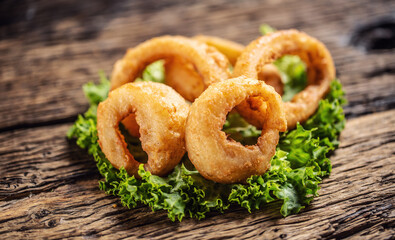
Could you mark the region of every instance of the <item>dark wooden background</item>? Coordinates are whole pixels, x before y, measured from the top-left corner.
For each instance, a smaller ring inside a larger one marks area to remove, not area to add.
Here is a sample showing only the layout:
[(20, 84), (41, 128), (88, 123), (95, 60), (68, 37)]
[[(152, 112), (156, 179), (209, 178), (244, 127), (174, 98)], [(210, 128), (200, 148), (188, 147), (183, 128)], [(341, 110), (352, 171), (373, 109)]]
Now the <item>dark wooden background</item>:
[[(0, 239), (68, 238), (184, 238), (188, 239), (255, 238), (307, 239), (314, 238), (394, 239), (395, 151), (395, 36), (395, 1), (350, 1), (338, 0), (330, 1), (290, 0), (273, 1), (156, 1), (152, 0), (132, 1), (83, 1), (77, 0), (41, 1), (4, 1), (0, 1)], [(259, 36), (258, 27), (264, 22), (279, 29), (298, 28), (323, 41), (328, 47), (333, 55), (339, 77), (344, 85), (349, 103), (345, 110), (348, 121), (341, 138), (341, 146), (331, 158), (334, 173), (321, 184), (320, 197), (298, 215), (281, 218), (278, 208), (271, 206), (251, 214), (241, 208), (232, 208), (224, 214), (212, 213), (203, 221), (186, 218), (182, 223), (169, 221), (165, 212), (153, 213), (145, 206), (130, 210), (121, 206), (117, 198), (105, 194), (98, 189), (99, 174), (92, 159), (72, 142), (66, 140), (65, 133), (79, 114), (84, 112), (88, 106), (81, 90), (82, 83), (98, 79), (97, 72), (102, 69), (109, 75), (114, 61), (123, 56), (125, 49), (152, 37), (167, 34), (179, 34), (189, 36), (199, 34), (216, 35), (246, 44)]]

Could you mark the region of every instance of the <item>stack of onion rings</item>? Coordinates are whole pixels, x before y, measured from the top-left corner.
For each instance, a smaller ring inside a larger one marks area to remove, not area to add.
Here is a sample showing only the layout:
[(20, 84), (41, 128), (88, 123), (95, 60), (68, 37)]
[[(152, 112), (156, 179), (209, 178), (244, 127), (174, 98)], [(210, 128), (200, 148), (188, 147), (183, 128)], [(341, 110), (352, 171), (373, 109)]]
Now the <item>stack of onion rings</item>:
[(201, 75), (205, 88), (211, 84), (228, 78), (230, 74), (228, 70), (229, 63), (226, 57), (214, 48), (195, 40), (180, 36), (164, 36), (160, 37), (154, 38), (143, 43), (134, 48), (128, 50), (123, 59), (117, 61), (114, 67), (111, 79), (111, 89), (114, 89), (128, 82), (132, 82), (138, 77), (148, 64), (157, 60), (178, 57), (192, 63), (196, 70)]
[[(132, 82), (138, 77), (148, 64), (161, 59), (166, 59), (166, 63), (167, 83), (189, 101), (192, 101), (201, 94), (207, 86), (214, 82), (226, 79), (231, 75), (228, 69), (229, 62), (226, 57), (216, 50), (216, 49), (205, 44), (185, 37), (177, 36), (164, 36), (151, 39), (127, 51), (126, 55), (115, 63), (111, 79), (111, 89), (114, 89), (128, 82)], [(132, 118), (128, 117), (122, 122), (131, 135), (135, 134), (136, 125)], [(169, 63), (174, 66), (173, 70), (169, 69)], [(179, 68), (185, 70), (174, 70)], [(190, 69), (183, 67), (188, 66)]]
[[(111, 92), (108, 99), (101, 103), (98, 108), (98, 132), (100, 145), (105, 155), (116, 168), (124, 167), (130, 174), (138, 177), (137, 171), (139, 164), (129, 152), (118, 126), (121, 120), (132, 136), (140, 137), (143, 149), (148, 155), (148, 162), (144, 165), (145, 169), (156, 175), (166, 175), (178, 164), (187, 148), (189, 158), (201, 175), (208, 179), (222, 183), (244, 182), (250, 176), (265, 173), (269, 167), (279, 139), (279, 132), (294, 128), (298, 122), (302, 122), (309, 118), (317, 109), (319, 100), (325, 96), (335, 75), (333, 61), (328, 51), (322, 43), (304, 33), (292, 29), (269, 34), (254, 41), (245, 48), (241, 45), (221, 38), (200, 35), (190, 39), (179, 36), (164, 36), (149, 40), (128, 51), (124, 58), (115, 63), (111, 81)], [(285, 54), (297, 55), (307, 64), (308, 86), (289, 102), (283, 103), (280, 96), (284, 90), (279, 71), (271, 63)], [(256, 145), (246, 146), (227, 138), (226, 134), (221, 130), (227, 114), (234, 107), (248, 121), (262, 130), (262, 134)], [(132, 83), (149, 64), (160, 59), (165, 59), (165, 81), (170, 87), (157, 83), (142, 82)], [(233, 79), (229, 79), (231, 75), (228, 66), (234, 65)], [(193, 103), (190, 109), (185, 99)]]
[[(201, 76), (191, 63), (180, 57), (176, 57), (171, 59), (166, 60), (165, 65), (166, 83), (172, 87), (184, 97), (188, 101), (192, 102), (204, 91), (207, 86), (203, 84)], [(212, 47), (216, 49), (221, 53), (229, 60), (230, 64), (234, 65), (237, 59), (243, 50), (244, 46), (240, 44), (224, 39), (216, 37), (200, 35), (193, 37), (193, 39)]]
[[(165, 65), (166, 83), (173, 88), (189, 101), (192, 102), (204, 91), (205, 87), (202, 83), (200, 76), (194, 68), (193, 65), (179, 58), (176, 58), (166, 62)], [(198, 41), (206, 44), (215, 48), (224, 55), (226, 56), (230, 63), (234, 66), (238, 58), (244, 50), (244, 46), (240, 44), (222, 38), (203, 35), (199, 35), (192, 38)], [(283, 94), (283, 84), (281, 80), (281, 76), (277, 68), (274, 65), (270, 64), (262, 68), (258, 75), (258, 79), (264, 81), (268, 84), (274, 87), (277, 92), (281, 95)]]

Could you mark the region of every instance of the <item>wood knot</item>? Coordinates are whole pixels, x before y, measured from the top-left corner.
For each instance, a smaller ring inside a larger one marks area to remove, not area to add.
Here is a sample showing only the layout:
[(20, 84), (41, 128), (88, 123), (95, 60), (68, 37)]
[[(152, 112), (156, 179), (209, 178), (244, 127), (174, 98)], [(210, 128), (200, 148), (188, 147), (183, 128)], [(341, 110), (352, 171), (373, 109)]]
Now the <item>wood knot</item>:
[(43, 209), (33, 214), (32, 217), (34, 219), (39, 219), (43, 218), (51, 213), (50, 211), (46, 209)]
[(56, 220), (52, 219), (53, 220), (48, 221), (46, 224), (47, 227), (52, 228), (56, 226), (57, 224)]
[(351, 45), (362, 48), (366, 51), (389, 49), (395, 48), (395, 17), (391, 16), (388, 16), (379, 18), (367, 23), (358, 26), (353, 30), (350, 41)]

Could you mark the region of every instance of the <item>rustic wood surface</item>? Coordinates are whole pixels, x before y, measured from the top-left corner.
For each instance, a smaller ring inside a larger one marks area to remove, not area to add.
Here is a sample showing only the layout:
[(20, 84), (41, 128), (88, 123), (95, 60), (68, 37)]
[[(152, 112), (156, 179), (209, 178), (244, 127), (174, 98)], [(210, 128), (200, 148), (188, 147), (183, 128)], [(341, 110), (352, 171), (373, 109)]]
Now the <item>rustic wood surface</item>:
[[(69, 238), (192, 238), (262, 238), (303, 239), (316, 238), (329, 239), (338, 238), (395, 239), (395, 201), (395, 56), (395, 49), (368, 49), (350, 44), (351, 37), (358, 26), (376, 22), (378, 32), (383, 18), (395, 19), (395, 1), (342, 1), (222, 1), (68, 1), (0, 1), (0, 239)], [(250, 214), (245, 209), (234, 207), (224, 214), (210, 213), (206, 219), (199, 221), (187, 218), (180, 223), (168, 220), (165, 212), (153, 212), (143, 206), (130, 210), (121, 206), (117, 199), (100, 191), (97, 183), (100, 177), (92, 159), (72, 141), (66, 141), (65, 134), (77, 115), (85, 111), (88, 105), (81, 90), (81, 84), (97, 79), (97, 72), (101, 69), (109, 74), (116, 59), (121, 58), (126, 48), (152, 37), (165, 34), (179, 34), (189, 36), (200, 34), (216, 35), (247, 44), (259, 35), (258, 28), (261, 23), (267, 23), (279, 29), (296, 28), (315, 36), (326, 44), (333, 55), (339, 77), (344, 85), (349, 103), (345, 109), (348, 122), (341, 138), (341, 147), (332, 155), (333, 173), (321, 184), (320, 197), (299, 214), (284, 218), (280, 216), (276, 204)], [(373, 37), (384, 37), (376, 32)]]

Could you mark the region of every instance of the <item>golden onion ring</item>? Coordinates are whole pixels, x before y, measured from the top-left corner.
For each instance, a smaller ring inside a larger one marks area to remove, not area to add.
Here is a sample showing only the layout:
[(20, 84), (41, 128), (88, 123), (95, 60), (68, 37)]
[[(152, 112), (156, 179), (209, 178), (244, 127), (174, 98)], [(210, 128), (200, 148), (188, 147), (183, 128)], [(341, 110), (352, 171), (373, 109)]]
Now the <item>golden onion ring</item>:
[(189, 102), (193, 102), (206, 88), (202, 78), (191, 63), (182, 58), (178, 57), (174, 57), (166, 60), (164, 65), (165, 69), (165, 77), (166, 84), (170, 86), (174, 89)]
[(282, 96), (283, 95), (283, 91), (284, 85), (281, 78), (281, 75), (278, 69), (275, 65), (271, 64), (266, 64), (268, 65), (263, 66), (260, 72), (258, 72), (258, 80), (262, 80), (267, 84), (273, 87), (276, 91), (278, 93)]
[(129, 174), (138, 177), (138, 168), (140, 163), (136, 161), (127, 148), (127, 145), (119, 129), (119, 122), (131, 114), (135, 115), (135, 120), (139, 127), (139, 133), (142, 147), (148, 156), (148, 162), (144, 165), (145, 169), (149, 171), (153, 174), (162, 176), (170, 172), (180, 161), (185, 152), (185, 123), (189, 110), (189, 106), (183, 98), (171, 88), (163, 84), (150, 82), (138, 82), (126, 84), (110, 92), (108, 98), (99, 104), (97, 112), (97, 127), (100, 146), (103, 152), (114, 167), (118, 169), (124, 167)]
[(147, 65), (157, 60), (178, 57), (182, 58), (194, 65), (196, 71), (201, 75), (205, 88), (211, 84), (228, 78), (230, 74), (228, 68), (229, 63), (225, 56), (216, 50), (216, 49), (205, 44), (182, 36), (164, 36), (151, 39), (141, 44), (134, 48), (128, 50), (126, 54), (123, 58), (115, 63), (111, 79), (111, 89), (114, 89), (128, 82), (134, 81), (141, 73)]
[(201, 35), (199, 35), (192, 38), (201, 42), (205, 43), (210, 46), (214, 47), (228, 58), (229, 62), (233, 65), (235, 64), (238, 58), (244, 49), (244, 46), (238, 43), (225, 39), (217, 37), (211, 36)]
[[(166, 60), (165, 64), (166, 84), (172, 87), (186, 99), (191, 102), (192, 102), (204, 91), (205, 87), (199, 74), (191, 63), (181, 58), (176, 57), (171, 59)], [(234, 65), (244, 48), (244, 46), (240, 44), (222, 38), (203, 35), (199, 35), (192, 38), (198, 41), (205, 43), (210, 46), (215, 47), (220, 52), (226, 56), (231, 64)], [(277, 92), (282, 96), (283, 90), (283, 84), (281, 80), (281, 76), (278, 70), (275, 66), (270, 64), (264, 67), (260, 73), (259, 71), (258, 79), (263, 80), (268, 84), (274, 87)]]
[[(243, 51), (245, 47), (238, 43), (230, 41), (229, 40), (217, 37), (202, 35), (198, 35), (193, 38), (197, 40), (205, 43), (210, 46), (214, 47), (228, 58), (230, 63), (234, 66), (237, 60)], [(269, 64), (264, 66), (258, 74), (258, 78), (257, 79), (265, 81), (265, 83), (271, 86), (281, 95), (283, 94), (283, 90), (284, 86), (283, 82), (281, 80), (281, 76), (280, 72), (274, 64)]]
[[(320, 101), (326, 94), (329, 91), (330, 83), (335, 77), (335, 70), (333, 61), (331, 56), (325, 45), (316, 39), (302, 32), (295, 30), (285, 30), (268, 34), (255, 40), (248, 45), (239, 58), (234, 69), (234, 76), (244, 76), (256, 79), (264, 66), (273, 62), (280, 57), (287, 54), (299, 56), (307, 66), (308, 86), (302, 91), (294, 96), (292, 100), (284, 104), (286, 114), (288, 129), (294, 129), (298, 121), (301, 123), (308, 119), (316, 110)], [(237, 107), (238, 112), (249, 122), (257, 127), (262, 127), (265, 120), (261, 117), (264, 113), (264, 108), (256, 108), (261, 104), (259, 98), (253, 98), (248, 101), (245, 101)]]
[[(193, 38), (197, 40), (205, 43), (210, 46), (214, 47), (228, 58), (229, 62), (234, 66), (238, 58), (243, 51), (245, 47), (242, 45), (222, 38), (210, 36), (202, 35), (198, 35)], [(266, 83), (274, 87), (277, 92), (281, 95), (283, 94), (283, 83), (281, 79), (281, 75), (277, 67), (272, 64), (269, 64), (264, 66), (258, 73), (257, 79), (262, 80)]]
[[(279, 94), (275, 92), (274, 88), (261, 81), (247, 78), (242, 76), (240, 77), (231, 79), (212, 84), (199, 96), (191, 106), (186, 125), (186, 146), (189, 158), (201, 175), (207, 179), (222, 183), (230, 183), (243, 182), (252, 175), (260, 175), (266, 172), (270, 166), (270, 161), (275, 152), (279, 137), (279, 131), (286, 131), (286, 121), (283, 103)], [(234, 107), (246, 99), (258, 96), (266, 103), (265, 116), (260, 116), (264, 121), (262, 133), (256, 145), (244, 146), (240, 143), (228, 138), (222, 130), (227, 114)]]
[[(186, 99), (191, 102), (192, 102), (204, 91), (206, 87), (202, 82), (202, 78), (191, 63), (182, 58), (178, 57), (174, 57), (174, 58), (166, 60), (165, 64), (166, 84), (172, 87)], [(234, 65), (238, 57), (241, 53), (245, 46), (231, 41), (216, 37), (200, 35), (193, 37), (193, 39), (206, 44), (215, 48), (224, 55), (225, 55), (231, 64)]]
[[(174, 88), (189, 101), (193, 101), (209, 85), (214, 82), (229, 78), (230, 73), (228, 67), (229, 63), (225, 56), (220, 53), (216, 49), (205, 44), (182, 36), (164, 36), (151, 39), (127, 51), (126, 55), (115, 63), (111, 79), (111, 88), (112, 90), (128, 82), (133, 82), (150, 63), (162, 59), (168, 61), (172, 59), (179, 59), (189, 64), (188, 66), (196, 70), (192, 72), (188, 69), (181, 71), (172, 72), (166, 67), (168, 72), (167, 81), (170, 86)], [(136, 127), (132, 117), (124, 119), (123, 124), (132, 136)], [(176, 73), (184, 78), (175, 77)], [(184, 75), (192, 76), (195, 78), (188, 78)], [(195, 85), (197, 88), (190, 88)], [(182, 66), (185, 69), (184, 65), (178, 64)]]

